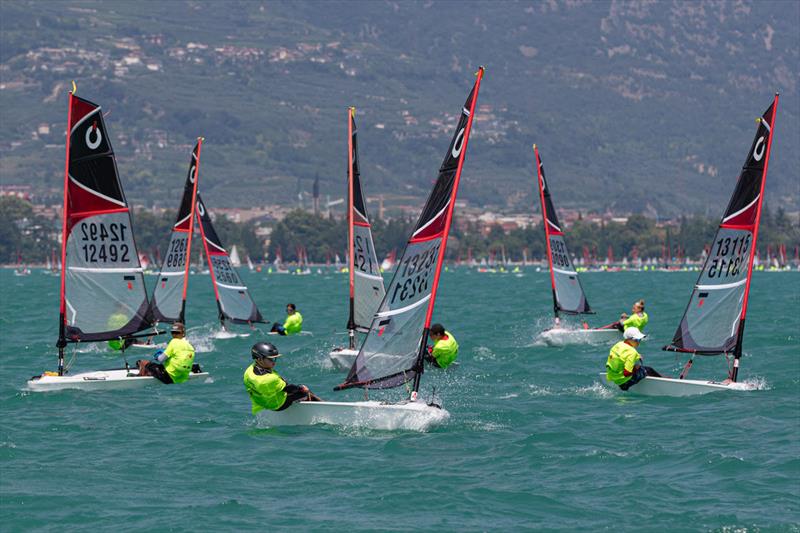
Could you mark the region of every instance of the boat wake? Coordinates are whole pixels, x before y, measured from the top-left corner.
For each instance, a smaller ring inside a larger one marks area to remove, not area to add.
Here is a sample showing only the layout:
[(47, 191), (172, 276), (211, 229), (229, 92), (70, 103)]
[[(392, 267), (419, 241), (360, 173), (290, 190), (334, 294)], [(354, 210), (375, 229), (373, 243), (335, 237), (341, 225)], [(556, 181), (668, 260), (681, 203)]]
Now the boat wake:
[(554, 390), (549, 387), (532, 384), (528, 384), (528, 394), (533, 397), (548, 396), (574, 396), (604, 399), (610, 398), (614, 396), (614, 391), (600, 383), (597, 382), (590, 385), (578, 387), (570, 387)]
[(765, 378), (757, 376), (756, 377), (752, 377), (737, 383), (731, 384), (731, 388), (738, 390), (756, 391), (771, 390), (772, 388)]
[(473, 355), (472, 359), (478, 362), (489, 361), (493, 361), (496, 359), (496, 355), (489, 347), (483, 346), (477, 346), (473, 351)]

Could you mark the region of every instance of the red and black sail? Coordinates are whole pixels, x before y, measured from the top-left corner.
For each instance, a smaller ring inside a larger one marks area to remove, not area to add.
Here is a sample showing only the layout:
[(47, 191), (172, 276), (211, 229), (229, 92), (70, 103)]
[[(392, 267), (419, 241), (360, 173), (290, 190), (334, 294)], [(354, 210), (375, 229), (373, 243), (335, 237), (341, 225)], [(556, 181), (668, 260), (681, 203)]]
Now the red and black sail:
[(237, 271), (231, 263), (230, 257), (214, 227), (206, 205), (198, 193), (196, 211), (206, 256), (218, 306), (219, 317), (223, 324), (227, 321), (240, 324), (263, 323), (264, 320)]
[(547, 256), (550, 270), (554, 304), (554, 312), (557, 318), (559, 313), (574, 314), (588, 314), (593, 313), (589, 305), (579, 278), (566, 245), (564, 232), (556, 214), (551, 195), (545, 176), (544, 168), (539, 155), (538, 149), (534, 144), (534, 155), (536, 160), (538, 189), (543, 213), (543, 224), (545, 233)]
[(707, 355), (733, 353), (736, 359), (732, 376), (735, 381), (741, 347), (762, 205), (778, 100), (778, 95), (759, 120), (757, 131), (731, 198), (725, 211), (686, 309), (672, 341), (665, 350)]
[(62, 341), (71, 342), (111, 340), (129, 336), (152, 326), (152, 319), (132, 227), (131, 215), (118, 174), (113, 150), (100, 106), (70, 93), (63, 219), (61, 299), (60, 309), (61, 321), (60, 336)]
[(398, 264), (383, 301), (374, 316), (368, 333), (345, 382), (335, 388), (338, 390), (354, 387), (382, 389), (396, 387), (413, 379), (416, 392), (423, 369), (423, 353), (431, 320), (454, 207), (483, 71), (482, 67), (478, 72), (475, 83), (464, 105), (453, 137), (435, 183)]
[(162, 264), (157, 283), (153, 291), (152, 306), (154, 318), (160, 322), (185, 321), (185, 309), (188, 274), (191, 257), (191, 245), (196, 198), (199, 176), (199, 168), (202, 139), (198, 140), (192, 152), (181, 201), (175, 223), (172, 228), (171, 237)]
[(349, 201), (348, 230), (348, 237), (350, 253), (348, 253), (350, 290), (350, 310), (347, 328), (351, 330), (368, 331), (373, 317), (385, 294), (385, 289), (378, 262), (371, 231), (371, 226), (361, 182), (357, 137), (357, 129), (355, 121), (355, 108), (349, 108), (348, 113), (349, 152), (348, 157), (348, 197)]

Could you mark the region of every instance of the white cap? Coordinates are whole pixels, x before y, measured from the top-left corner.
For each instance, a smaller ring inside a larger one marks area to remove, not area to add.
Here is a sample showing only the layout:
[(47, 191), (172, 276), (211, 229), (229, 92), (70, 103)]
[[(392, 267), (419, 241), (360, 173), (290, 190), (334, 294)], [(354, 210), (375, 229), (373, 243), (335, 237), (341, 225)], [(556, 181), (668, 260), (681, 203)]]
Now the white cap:
[(640, 341), (647, 337), (636, 327), (629, 327), (625, 329), (623, 336), (625, 340), (631, 340)]

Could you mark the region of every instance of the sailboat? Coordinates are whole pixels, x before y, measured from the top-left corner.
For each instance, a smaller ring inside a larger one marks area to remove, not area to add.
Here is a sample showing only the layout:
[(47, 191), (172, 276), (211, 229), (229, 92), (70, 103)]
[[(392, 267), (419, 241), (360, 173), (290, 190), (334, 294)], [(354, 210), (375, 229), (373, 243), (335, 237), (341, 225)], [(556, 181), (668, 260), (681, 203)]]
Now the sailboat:
[(307, 254), (305, 246), (299, 246), (296, 248), (297, 260), (297, 267), (293, 273), (293, 274), (298, 275), (310, 275), (311, 273), (309, 266)]
[(381, 263), (380, 268), (381, 272), (390, 272), (394, 267), (396, 263), (396, 249), (393, 249), (384, 259)]
[(356, 330), (363, 333), (368, 332), (373, 316), (384, 298), (385, 290), (373, 242), (370, 223), (366, 207), (366, 201), (361, 184), (357, 142), (357, 130), (355, 122), (355, 107), (348, 109), (348, 245), (350, 252), (348, 256), (349, 286), (349, 312), (347, 326), (349, 337), (349, 347), (333, 349), (328, 355), (334, 366), (340, 369), (349, 369), (353, 364), (358, 353), (356, 346)]
[(560, 346), (578, 344), (607, 343), (622, 338), (619, 330), (610, 327), (600, 328), (590, 328), (584, 321), (582, 329), (573, 329), (562, 327), (561, 314), (576, 316), (594, 314), (588, 302), (579, 277), (567, 248), (563, 230), (556, 214), (537, 146), (533, 146), (537, 170), (537, 182), (543, 217), (547, 255), (550, 273), (555, 321), (554, 326), (539, 335), (539, 339), (552, 346)]
[[(69, 374), (64, 358), (65, 348), (71, 343), (104, 341), (141, 336), (143, 331), (151, 329), (153, 321), (133, 233), (130, 211), (118, 174), (113, 150), (100, 106), (76, 96), (74, 84), (69, 97), (63, 208), (61, 261), (64, 266), (61, 273), (57, 372), (45, 372), (28, 380), (27, 385), (30, 390), (45, 391), (68, 389), (98, 390), (137, 387), (160, 381), (150, 376), (138, 377), (138, 370), (126, 368)], [(191, 379), (208, 376), (205, 372), (190, 374)]]
[(45, 274), (51, 274), (53, 270), (53, 263), (50, 258), (51, 257), (47, 257), (46, 261), (45, 270), (42, 272)]
[(249, 333), (239, 334), (229, 331), (226, 323), (246, 324), (253, 328), (253, 323), (264, 323), (264, 320), (244, 283), (241, 279), (219, 237), (214, 228), (206, 205), (198, 193), (196, 211), (207, 263), (208, 264), (218, 308), (221, 330), (215, 334), (215, 338), (220, 339), (249, 336)]
[(239, 255), (238, 250), (236, 245), (233, 245), (230, 252), (229, 257), (230, 263), (233, 267), (238, 268), (242, 265)]
[(31, 274), (31, 271), (27, 264), (24, 264), (22, 260), (22, 256), (18, 251), (17, 256), (17, 266), (14, 270), (14, 276), (26, 276)]
[[(190, 267), (192, 238), (194, 231), (194, 217), (199, 179), (200, 157), (203, 139), (199, 137), (192, 151), (182, 197), (175, 223), (172, 228), (170, 239), (152, 295), (151, 306), (153, 318), (156, 322), (167, 323), (178, 321), (185, 323), (185, 309)], [(150, 348), (155, 346), (149, 340), (145, 343), (134, 343), (132, 347)]]
[(305, 425), (322, 423), (383, 429), (403, 429), (424, 430), (448, 420), (450, 414), (438, 405), (424, 402), (418, 395), (422, 375), (429, 331), (461, 174), (483, 71), (481, 66), (476, 75), (476, 81), (463, 107), (456, 130), (439, 171), (438, 177), (407, 243), (380, 307), (373, 317), (356, 359), (345, 381), (334, 389), (341, 390), (350, 388), (387, 389), (411, 383), (409, 400), (397, 403), (371, 401), (349, 402), (300, 402), (283, 411), (260, 411), (256, 416), (263, 425)]
[[(763, 195), (771, 149), (775, 118), (779, 98), (776, 93), (773, 102), (760, 118), (756, 134), (733, 193), (718, 228), (711, 247), (682, 318), (670, 344), (662, 348), (667, 351), (689, 354), (689, 358), (678, 378), (646, 377), (628, 390), (639, 394), (661, 396), (691, 396), (722, 390), (752, 390), (752, 386), (737, 381), (743, 344), (745, 321), (760, 220)], [(722, 355), (733, 362), (728, 369), (728, 378), (721, 382), (685, 379), (692, 366), (695, 355), (715, 356)]]

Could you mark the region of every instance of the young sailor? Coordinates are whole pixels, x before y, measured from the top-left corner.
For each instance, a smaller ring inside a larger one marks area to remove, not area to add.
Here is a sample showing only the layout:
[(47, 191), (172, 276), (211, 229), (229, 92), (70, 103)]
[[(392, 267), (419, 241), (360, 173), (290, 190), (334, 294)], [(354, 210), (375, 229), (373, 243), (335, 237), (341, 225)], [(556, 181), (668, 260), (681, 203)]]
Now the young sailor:
[(298, 334), (302, 331), (303, 316), (296, 309), (295, 304), (289, 303), (286, 308), (287, 313), (287, 317), (283, 325), (275, 322), (272, 327), (271, 332), (277, 333), (282, 336)]
[(458, 353), (458, 344), (454, 337), (450, 332), (446, 331), (442, 324), (436, 323), (431, 326), (429, 333), (429, 337), (433, 342), (433, 346), (429, 348), (429, 353), (425, 359), (436, 367), (444, 369), (451, 365), (457, 357)]
[[(107, 324), (109, 330), (116, 330), (120, 329), (126, 325), (129, 319), (124, 313), (121, 304), (120, 304), (117, 309), (109, 318)], [(110, 339), (107, 344), (112, 351), (123, 351), (134, 343), (134, 339), (128, 338)]]
[(633, 303), (632, 309), (632, 313), (629, 317), (626, 313), (622, 313), (617, 327), (621, 332), (630, 327), (634, 327), (643, 332), (645, 326), (648, 324), (649, 318), (645, 310), (645, 301), (641, 299)]
[(606, 376), (608, 380), (614, 382), (623, 390), (627, 390), (647, 376), (662, 377), (659, 373), (650, 367), (646, 367), (641, 364), (642, 358), (637, 349), (640, 343), (646, 336), (637, 327), (630, 327), (625, 330), (623, 335), (624, 339), (613, 346), (610, 351), (606, 364), (607, 372)]
[(244, 372), (243, 381), (251, 400), (253, 414), (265, 409), (276, 411), (284, 410), (297, 401), (322, 401), (304, 385), (297, 385), (287, 384), (274, 369), (276, 359), (281, 356), (278, 350), (273, 344), (261, 342), (254, 345), (251, 349), (251, 355), (254, 361)]
[(152, 376), (166, 384), (187, 382), (192, 371), (195, 353), (195, 349), (185, 338), (185, 325), (180, 322), (174, 322), (171, 328), (172, 339), (164, 350), (156, 352), (153, 356), (156, 362), (144, 360), (136, 361), (139, 368), (139, 376)]

